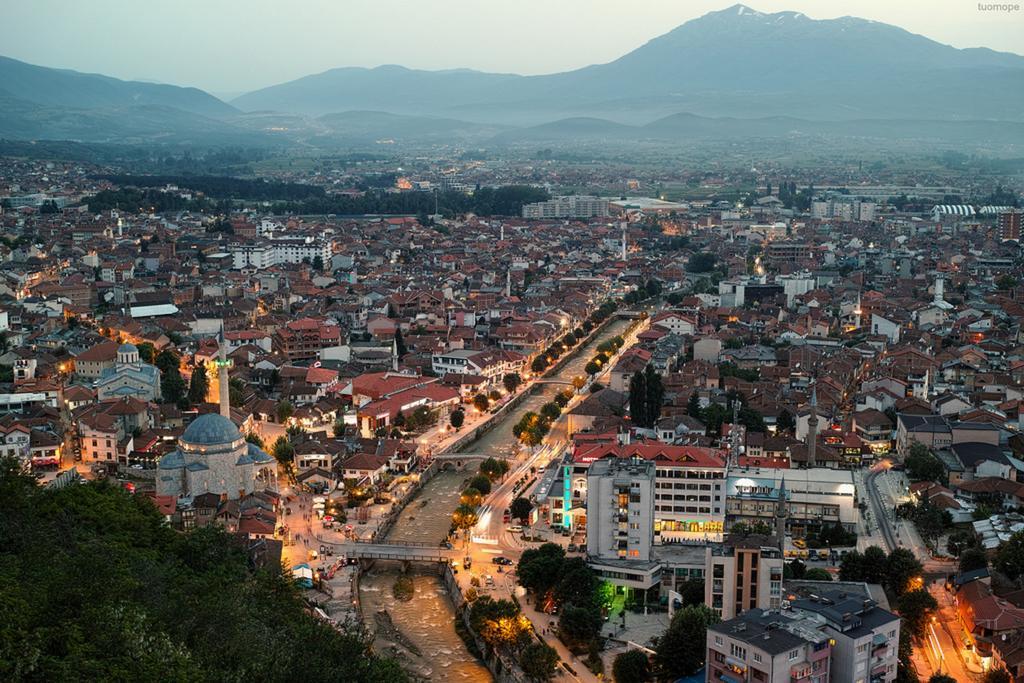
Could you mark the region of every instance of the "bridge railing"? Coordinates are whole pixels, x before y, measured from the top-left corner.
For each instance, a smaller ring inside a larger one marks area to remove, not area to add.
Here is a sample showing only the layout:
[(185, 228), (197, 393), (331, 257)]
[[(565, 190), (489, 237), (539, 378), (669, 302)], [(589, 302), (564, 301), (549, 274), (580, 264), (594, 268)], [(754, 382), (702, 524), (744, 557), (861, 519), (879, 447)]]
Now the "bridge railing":
[(368, 545), (398, 547), (423, 548), (432, 548), (440, 550), (441, 546), (432, 543), (419, 541), (374, 541), (366, 539), (356, 539), (347, 542), (362, 545)]

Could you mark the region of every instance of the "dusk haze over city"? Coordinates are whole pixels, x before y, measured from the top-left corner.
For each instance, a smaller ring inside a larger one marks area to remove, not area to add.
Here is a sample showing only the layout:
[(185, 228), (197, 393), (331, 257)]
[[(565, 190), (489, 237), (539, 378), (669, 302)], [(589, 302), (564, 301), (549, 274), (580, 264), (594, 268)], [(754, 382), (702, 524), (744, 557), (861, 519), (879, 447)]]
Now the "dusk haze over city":
[(0, 34), (0, 680), (15, 682), (660, 683), (1024, 683), (1024, 6), (1013, 0), (766, 0), (755, 5), (697, 1), (246, 0), (7, 2)]

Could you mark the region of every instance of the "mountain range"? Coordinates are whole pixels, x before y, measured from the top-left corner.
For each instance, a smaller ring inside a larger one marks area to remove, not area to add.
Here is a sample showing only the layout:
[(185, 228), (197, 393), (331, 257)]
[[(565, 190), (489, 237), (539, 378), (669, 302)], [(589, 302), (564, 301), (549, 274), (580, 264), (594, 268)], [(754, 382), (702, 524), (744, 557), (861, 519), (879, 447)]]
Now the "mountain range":
[(887, 24), (850, 17), (818, 21), (794, 12), (762, 13), (739, 4), (687, 22), (611, 62), (556, 74), (528, 76), (462, 70), (422, 71), (391, 65), (372, 68), (339, 68), (250, 92), (226, 103), (198, 89), (131, 81), (35, 66), (0, 57), (0, 138), (68, 138), (95, 141), (120, 139), (189, 143), (289, 144), (298, 141), (324, 145), (355, 144), (382, 138), (410, 141), (492, 141), (497, 144), (581, 136), (587, 139), (776, 136), (798, 133), (886, 137), (915, 136), (1022, 143), (1021, 126), (997, 122), (1024, 122), (1024, 56), (981, 48), (957, 49)]

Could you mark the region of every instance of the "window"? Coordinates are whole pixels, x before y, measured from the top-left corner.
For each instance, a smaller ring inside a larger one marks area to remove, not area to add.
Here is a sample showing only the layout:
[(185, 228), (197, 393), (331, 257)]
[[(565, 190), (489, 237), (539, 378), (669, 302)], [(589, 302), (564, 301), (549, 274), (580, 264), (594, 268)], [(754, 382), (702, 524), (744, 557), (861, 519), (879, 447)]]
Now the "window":
[(755, 652), (753, 655), (753, 661), (756, 663), (761, 663), (762, 661), (762, 657), (760, 653)]
[(789, 661), (795, 661), (799, 656), (799, 650), (792, 650), (791, 652), (790, 650), (788, 657)]
[(730, 653), (732, 656), (742, 660), (746, 658), (746, 649), (733, 643), (732, 642), (730, 649)]
[(867, 651), (868, 647), (868, 643), (863, 643), (857, 646), (857, 654), (861, 654)]

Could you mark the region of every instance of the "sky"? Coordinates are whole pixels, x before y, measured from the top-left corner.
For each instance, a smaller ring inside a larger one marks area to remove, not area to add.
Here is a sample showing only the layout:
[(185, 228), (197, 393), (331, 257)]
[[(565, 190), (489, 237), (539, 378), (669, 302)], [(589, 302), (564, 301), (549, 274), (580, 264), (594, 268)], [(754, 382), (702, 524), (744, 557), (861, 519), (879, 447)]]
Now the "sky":
[[(610, 61), (693, 18), (735, 4), (727, 0), (419, 0), (89, 0), (0, 0), (0, 54), (39, 65), (202, 88), (220, 96), (230, 96), (337, 67), (394, 64), (423, 69), (470, 68), (477, 70), (529, 74), (558, 72)], [(892, 24), (956, 47), (983, 47), (1020, 53), (1024, 31), (1024, 0), (751, 0), (744, 3), (761, 12), (794, 10), (820, 20), (850, 15)], [(1005, 11), (983, 9), (991, 3), (1005, 3), (1018, 8)]]

